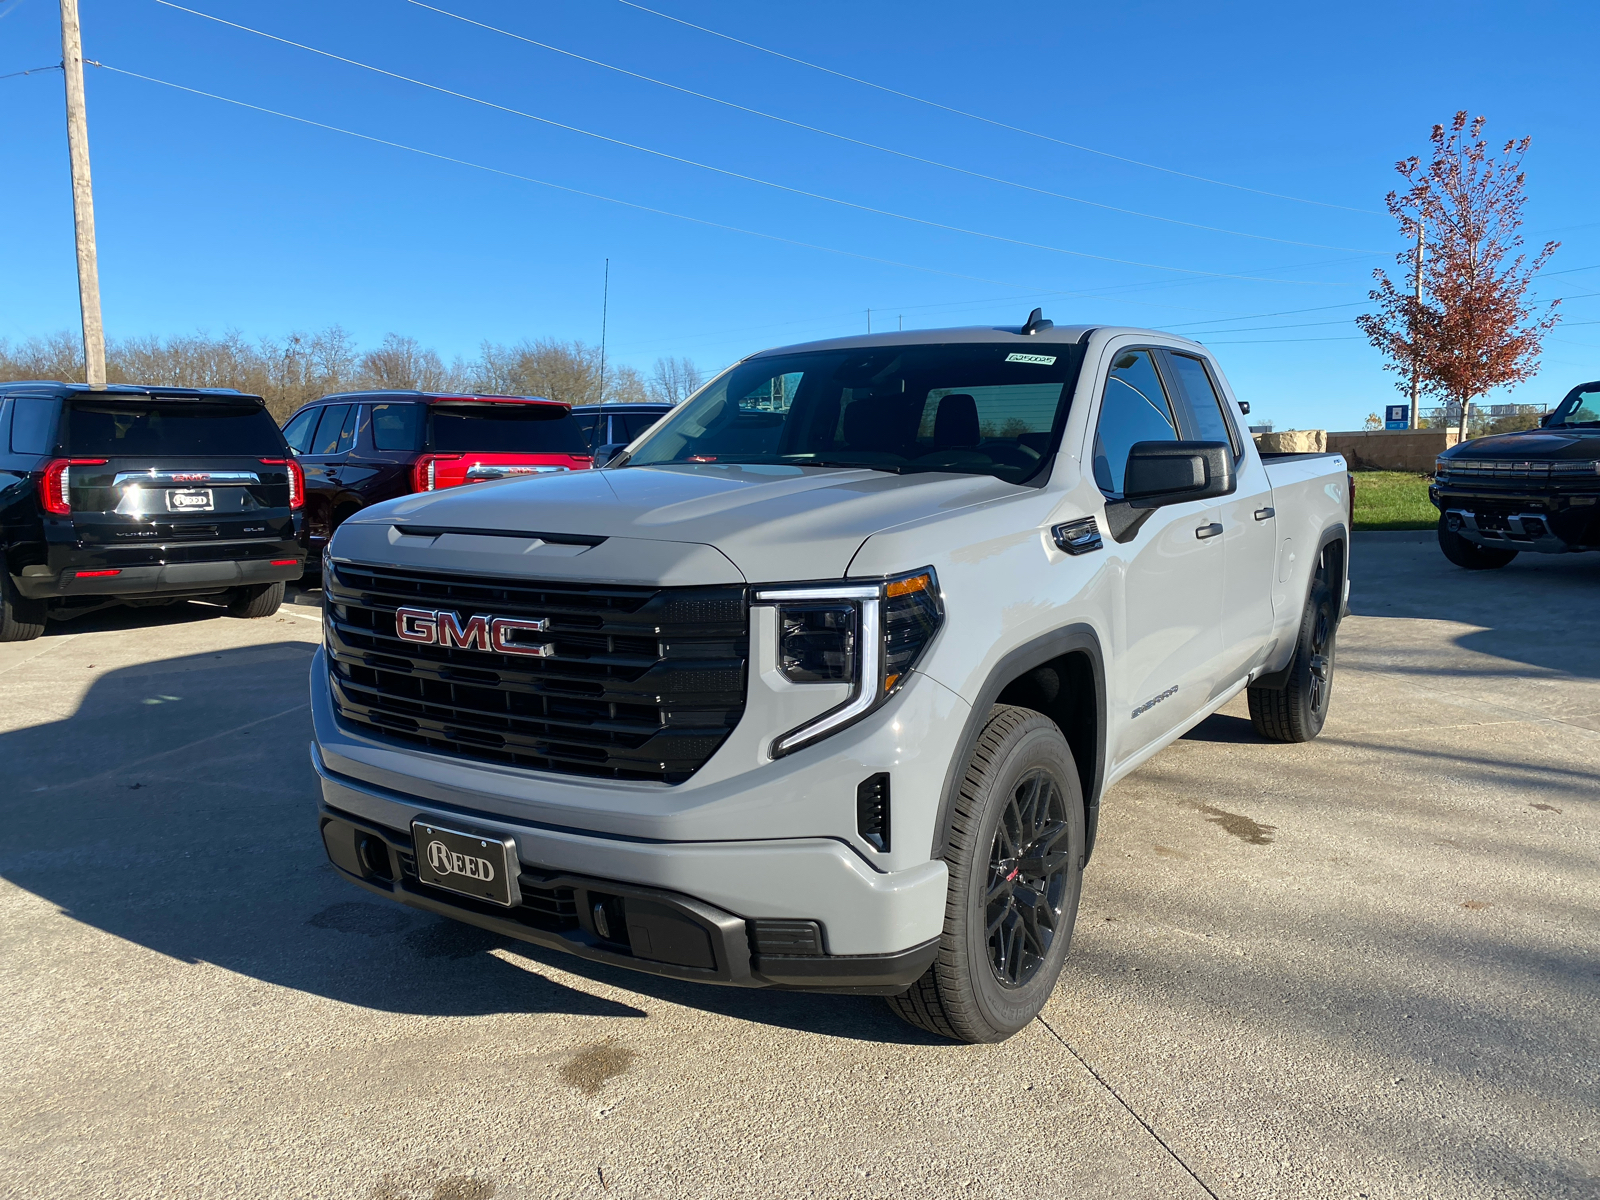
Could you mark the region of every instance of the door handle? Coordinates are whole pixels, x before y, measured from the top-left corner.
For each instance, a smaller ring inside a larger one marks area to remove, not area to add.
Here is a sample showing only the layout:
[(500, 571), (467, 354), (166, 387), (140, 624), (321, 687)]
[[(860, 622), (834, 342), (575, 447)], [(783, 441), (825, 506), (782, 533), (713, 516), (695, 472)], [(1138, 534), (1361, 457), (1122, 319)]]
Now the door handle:
[(1256, 521), (1264, 521), (1275, 517), (1275, 508), (1269, 506), (1256, 510), (1253, 515)]
[(1224, 528), (1222, 524), (1213, 522), (1197, 527), (1195, 532), (1198, 539), (1205, 540), (1220, 535), (1224, 532)]

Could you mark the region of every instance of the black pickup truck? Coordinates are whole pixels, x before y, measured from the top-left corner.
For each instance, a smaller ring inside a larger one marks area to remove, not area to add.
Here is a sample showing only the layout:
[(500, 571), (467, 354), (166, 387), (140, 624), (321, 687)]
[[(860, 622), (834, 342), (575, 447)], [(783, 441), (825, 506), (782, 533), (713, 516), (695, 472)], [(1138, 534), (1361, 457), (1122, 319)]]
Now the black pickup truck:
[(1521, 551), (1556, 553), (1600, 550), (1600, 380), (1574, 387), (1537, 429), (1474, 439), (1454, 446), (1438, 458), (1430, 498), (1439, 511), (1438, 539), (1443, 553), (1452, 563), (1471, 570), (1505, 567)]
[(42, 634), (47, 616), (67, 616), (111, 603), (161, 604), (204, 596), (223, 602), (236, 617), (267, 617), (282, 603), (285, 582), (300, 578), (306, 557), (299, 538), (305, 484), (284, 439), (260, 398), (230, 390), (118, 385), (92, 391), (86, 385), (39, 381), (0, 385), (0, 641), (28, 640)]

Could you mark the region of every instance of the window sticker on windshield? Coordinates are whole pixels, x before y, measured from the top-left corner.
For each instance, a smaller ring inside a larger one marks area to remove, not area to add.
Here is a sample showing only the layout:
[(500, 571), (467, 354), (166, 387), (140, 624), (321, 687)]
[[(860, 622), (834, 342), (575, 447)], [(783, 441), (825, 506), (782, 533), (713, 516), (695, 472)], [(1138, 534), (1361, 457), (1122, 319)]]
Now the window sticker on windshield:
[(1043, 365), (1052, 365), (1057, 361), (1056, 356), (1020, 353), (1012, 353), (1007, 355), (1005, 362), (1013, 362)]

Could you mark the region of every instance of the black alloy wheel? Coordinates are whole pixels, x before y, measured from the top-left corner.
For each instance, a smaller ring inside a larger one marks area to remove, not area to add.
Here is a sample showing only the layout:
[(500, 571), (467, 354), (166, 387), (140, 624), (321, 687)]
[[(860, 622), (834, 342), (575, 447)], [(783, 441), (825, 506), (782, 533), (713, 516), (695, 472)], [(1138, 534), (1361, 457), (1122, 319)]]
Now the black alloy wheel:
[(1038, 1016), (1054, 990), (1068, 952), (1080, 898), (1086, 845), (1086, 816), (1079, 772), (1062, 731), (1048, 715), (1019, 706), (995, 705), (973, 744), (962, 781), (951, 802), (943, 858), (949, 873), (944, 926), (937, 958), (905, 993), (887, 999), (891, 1009), (908, 1022), (941, 1036), (972, 1043), (1001, 1042)]
[(1016, 783), (999, 820), (989, 857), (986, 923), (989, 962), (998, 983), (1012, 990), (1031, 981), (1049, 956), (1051, 946), (1062, 929), (1072, 865), (1066, 799), (1050, 774), (1037, 768)]
[(1338, 615), (1337, 601), (1327, 579), (1320, 573), (1314, 580), (1303, 614), (1295, 651), (1281, 687), (1253, 685), (1248, 688), (1249, 715), (1256, 732), (1269, 740), (1293, 743), (1307, 742), (1320, 734), (1330, 709), (1334, 685)]

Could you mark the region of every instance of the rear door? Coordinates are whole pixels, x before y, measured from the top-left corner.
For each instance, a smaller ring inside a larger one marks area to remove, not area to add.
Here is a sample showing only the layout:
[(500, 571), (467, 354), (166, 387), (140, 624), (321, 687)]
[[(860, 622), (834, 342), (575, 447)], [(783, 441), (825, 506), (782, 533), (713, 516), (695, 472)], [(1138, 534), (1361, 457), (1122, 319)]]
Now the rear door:
[(1199, 356), (1170, 350), (1167, 358), (1182, 389), (1195, 440), (1228, 441), (1234, 449), (1237, 485), (1234, 493), (1221, 499), (1218, 505), (1224, 563), (1224, 583), (1222, 613), (1222, 678), (1230, 683), (1267, 658), (1274, 621), (1272, 591), (1277, 526), (1271, 485), (1258, 454), (1244, 446), (1244, 439), (1229, 411), (1224, 389), (1214, 366)]
[(349, 443), (344, 436), (347, 424), (353, 441), (356, 406), (348, 403), (324, 405), (309, 439), (307, 452), (297, 456), (306, 480), (305, 518), (308, 536), (313, 547), (320, 546), (331, 534), (333, 515), (341, 491), (340, 471)]
[(59, 442), (63, 454), (72, 461), (66, 476), (72, 523), (81, 548), (157, 546), (174, 543), (233, 543), (268, 539), (287, 540), (294, 537), (285, 442), (275, 423), (259, 402), (242, 398), (79, 394), (64, 402)]

